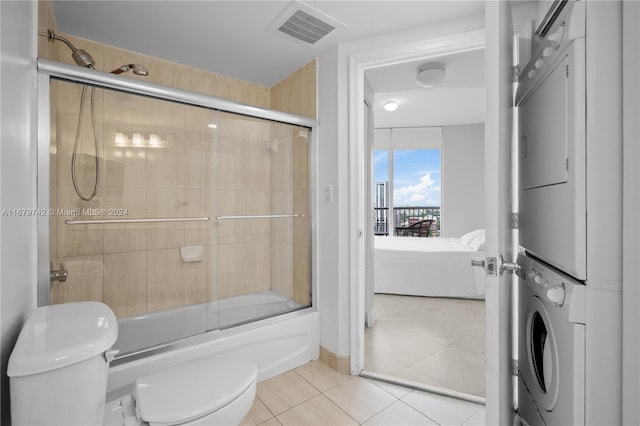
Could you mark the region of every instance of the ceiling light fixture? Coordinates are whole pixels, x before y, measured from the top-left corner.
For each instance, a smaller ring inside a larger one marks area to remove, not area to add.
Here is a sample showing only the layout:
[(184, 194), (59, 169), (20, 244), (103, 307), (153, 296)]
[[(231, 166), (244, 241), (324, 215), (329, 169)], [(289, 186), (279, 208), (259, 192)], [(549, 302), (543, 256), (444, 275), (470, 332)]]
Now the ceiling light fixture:
[(426, 63), (418, 67), (417, 72), (416, 81), (419, 86), (427, 88), (435, 87), (441, 84), (444, 80), (446, 76), (446, 67), (444, 63), (438, 62), (432, 62)]
[(387, 101), (386, 103), (385, 101), (384, 108), (385, 110), (390, 112), (395, 111), (398, 107), (398, 103), (394, 101)]

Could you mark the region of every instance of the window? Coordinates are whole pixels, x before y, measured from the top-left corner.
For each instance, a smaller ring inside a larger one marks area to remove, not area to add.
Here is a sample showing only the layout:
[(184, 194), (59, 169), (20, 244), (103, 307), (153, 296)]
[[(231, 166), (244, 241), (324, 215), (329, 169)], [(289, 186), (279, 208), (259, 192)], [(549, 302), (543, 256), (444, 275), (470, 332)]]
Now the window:
[(441, 149), (427, 149), (423, 150), (393, 150), (393, 174), (394, 178), (393, 197), (393, 203), (395, 207), (426, 206), (440, 206), (440, 189), (441, 173), (440, 169), (441, 159)]
[(374, 216), (374, 234), (379, 235), (406, 235), (397, 231), (427, 219), (433, 219), (431, 236), (438, 236), (440, 227), (441, 185), (441, 129), (436, 129), (438, 138), (433, 137), (433, 128), (427, 128), (429, 132), (425, 134), (424, 129), (388, 129), (376, 130), (375, 148), (374, 153), (374, 180), (373, 184)]

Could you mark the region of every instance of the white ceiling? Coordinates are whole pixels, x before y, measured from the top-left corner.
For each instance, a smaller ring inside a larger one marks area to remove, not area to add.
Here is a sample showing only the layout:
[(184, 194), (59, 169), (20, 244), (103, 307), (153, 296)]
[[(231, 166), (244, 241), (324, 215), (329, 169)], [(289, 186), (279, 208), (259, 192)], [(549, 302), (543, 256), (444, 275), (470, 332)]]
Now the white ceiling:
[[(459, 125), (484, 122), (485, 105), (484, 90), (484, 50), (477, 50), (458, 54), (418, 61), (367, 70), (365, 75), (374, 91), (374, 124), (376, 128)], [(417, 69), (421, 64), (432, 61), (445, 63), (446, 69), (446, 77), (442, 84), (435, 88), (423, 88), (416, 84)], [(399, 105), (397, 110), (390, 112), (384, 110), (383, 105), (390, 100), (396, 101)]]
[[(141, 0), (119, 1), (84, 0), (52, 0), (59, 31), (95, 41), (266, 86), (271, 87), (329, 48), (337, 44), (424, 26), (482, 13), (484, 9), (484, 0), (346, 1), (305, 1), (303, 7), (311, 7), (344, 24), (314, 45), (308, 45), (268, 29), (295, 1), (215, 1)], [(481, 50), (436, 58), (447, 65), (447, 77), (441, 88), (425, 89), (415, 85), (416, 68), (425, 61), (413, 62), (368, 70), (366, 75), (375, 92), (374, 114), (376, 127), (436, 126), (484, 122), (484, 56)], [(382, 109), (382, 103), (389, 98), (399, 102), (399, 109), (391, 113)]]
[(404, 91), (422, 91), (429, 90), (416, 85), (417, 68), (424, 63), (431, 62), (440, 62), (445, 64), (446, 72), (446, 78), (438, 88), (484, 87), (484, 50), (476, 50), (425, 60), (412, 61), (401, 64), (375, 68), (366, 71), (366, 77), (375, 92)]
[(328, 48), (337, 44), (400, 31), (477, 14), (484, 12), (484, 0), (457, 1), (445, 0), (398, 1), (309, 1), (305, 4), (345, 24), (345, 28), (338, 28), (315, 45), (307, 45), (279, 34), (275, 34), (266, 30), (292, 2), (288, 1), (133, 1), (52, 0), (59, 31), (193, 67), (271, 87)]

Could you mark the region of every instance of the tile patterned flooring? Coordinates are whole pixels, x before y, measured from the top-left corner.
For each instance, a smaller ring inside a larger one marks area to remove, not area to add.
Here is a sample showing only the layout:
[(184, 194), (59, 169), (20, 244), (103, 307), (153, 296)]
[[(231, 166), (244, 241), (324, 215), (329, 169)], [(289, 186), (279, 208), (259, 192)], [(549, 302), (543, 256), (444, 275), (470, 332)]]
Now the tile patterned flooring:
[(377, 319), (375, 327), (365, 329), (365, 370), (393, 377), (483, 397), (485, 393), (485, 324), (484, 301), (478, 300), (439, 298), (376, 294), (375, 301)]
[(300, 367), (259, 383), (257, 387), (257, 396), (250, 412), (241, 424), (246, 425), (381, 425), (484, 425), (484, 409), (482, 405), (349, 375), (338, 373), (321, 361), (317, 360)]

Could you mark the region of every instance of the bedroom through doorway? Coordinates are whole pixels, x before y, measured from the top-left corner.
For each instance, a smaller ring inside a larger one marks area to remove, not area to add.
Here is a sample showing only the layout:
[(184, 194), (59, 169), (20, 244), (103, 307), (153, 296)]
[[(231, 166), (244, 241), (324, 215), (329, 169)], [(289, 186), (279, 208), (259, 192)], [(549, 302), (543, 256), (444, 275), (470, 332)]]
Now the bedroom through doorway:
[[(436, 89), (426, 89), (415, 84), (415, 73), (424, 60), (365, 70), (365, 97), (371, 106), (371, 115), (365, 118), (371, 166), (368, 173), (373, 219), (371, 234), (373, 256), (368, 263), (366, 276), (373, 288), (368, 302), (375, 314), (367, 315), (367, 326), (364, 331), (364, 374), (385, 380), (475, 401), (483, 401), (485, 393), (485, 313), (483, 272), (471, 266), (471, 259), (484, 259), (484, 78), (483, 71), (484, 51), (479, 49), (428, 60), (444, 64), (448, 78)], [(388, 111), (384, 106), (393, 100), (398, 105), (394, 111)]]

